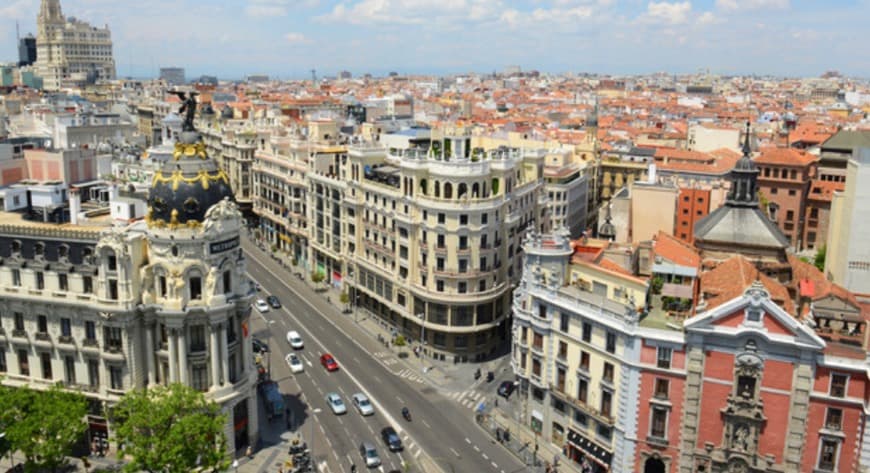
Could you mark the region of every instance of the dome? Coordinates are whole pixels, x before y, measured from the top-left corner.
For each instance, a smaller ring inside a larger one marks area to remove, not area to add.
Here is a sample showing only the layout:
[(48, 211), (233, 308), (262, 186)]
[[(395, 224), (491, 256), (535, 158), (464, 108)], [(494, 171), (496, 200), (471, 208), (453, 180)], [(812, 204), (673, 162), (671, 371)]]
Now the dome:
[(209, 208), (226, 198), (234, 200), (233, 192), (227, 175), (207, 154), (204, 145), (196, 132), (183, 132), (179, 143), (175, 144), (172, 159), (168, 160), (155, 173), (150, 190), (148, 201), (148, 216), (147, 221), (149, 225), (161, 227), (165, 225), (174, 228), (179, 225), (195, 227), (202, 223)]

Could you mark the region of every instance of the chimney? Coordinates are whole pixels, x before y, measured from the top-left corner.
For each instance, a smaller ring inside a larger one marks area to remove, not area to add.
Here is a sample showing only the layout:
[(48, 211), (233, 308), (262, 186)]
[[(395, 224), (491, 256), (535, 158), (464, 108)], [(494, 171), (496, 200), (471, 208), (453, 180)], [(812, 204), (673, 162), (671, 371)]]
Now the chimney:
[(70, 197), (70, 203), (69, 201), (70, 211), (70, 223), (74, 225), (78, 225), (78, 220), (79, 214), (81, 210), (81, 201), (80, 192), (78, 188), (71, 188), (69, 193)]
[(656, 170), (656, 166), (655, 162), (651, 162), (649, 166), (648, 175), (648, 183), (653, 184), (657, 183)]

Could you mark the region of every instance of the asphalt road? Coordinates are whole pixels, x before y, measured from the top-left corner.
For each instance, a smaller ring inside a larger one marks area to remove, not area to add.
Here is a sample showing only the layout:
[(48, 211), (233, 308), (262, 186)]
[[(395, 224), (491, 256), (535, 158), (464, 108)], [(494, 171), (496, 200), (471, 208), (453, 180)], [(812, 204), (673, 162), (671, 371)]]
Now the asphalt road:
[[(357, 465), (357, 471), (365, 471), (358, 444), (366, 439), (377, 446), (386, 471), (397, 467), (401, 472), (401, 461), (407, 461), (412, 471), (425, 471), (419, 467), (422, 456), (427, 456), (446, 473), (508, 473), (525, 471), (525, 466), (478, 427), (472, 418), (473, 412), (455, 404), (428, 385), (406, 380), (375, 356), (383, 347), (359, 328), (350, 317), (331, 304), (250, 242), (245, 239), (243, 244), (248, 256), (248, 272), (263, 288), (260, 298), (274, 293), (284, 305), (281, 310), (254, 315), (264, 318), (271, 332), (272, 365), (274, 377), (289, 376), (289, 370), (283, 360), (285, 354), (293, 351), (285, 339), (287, 330), (299, 330), (305, 342), (305, 349), (297, 351), (305, 361), (305, 372), (294, 377), (302, 392), (303, 401), (295, 423), (307, 438), (313, 430), (311, 414), (316, 415), (326, 446), (316, 440), (309, 442), (315, 458), (327, 460), (331, 471), (349, 471), (351, 460)], [(403, 438), (406, 450), (397, 454), (388, 452), (380, 438), (380, 428), (392, 424)], [(351, 406), (350, 397), (354, 392), (364, 392), (375, 405), (376, 415), (364, 418)], [(324, 399), (326, 392), (339, 392), (347, 405), (348, 414), (333, 416)], [(341, 366), (337, 372), (329, 373), (319, 364), (320, 354), (330, 352)], [(411, 409), (412, 421), (407, 423), (400, 415), (403, 405)]]

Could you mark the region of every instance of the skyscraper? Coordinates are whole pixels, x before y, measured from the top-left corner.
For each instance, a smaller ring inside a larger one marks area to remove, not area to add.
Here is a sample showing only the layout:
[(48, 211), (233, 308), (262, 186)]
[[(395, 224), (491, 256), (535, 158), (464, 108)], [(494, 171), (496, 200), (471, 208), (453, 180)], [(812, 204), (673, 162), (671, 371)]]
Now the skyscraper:
[(33, 64), (36, 62), (37, 54), (36, 38), (32, 34), (28, 34), (26, 37), (20, 38), (18, 46), (19, 50), (19, 66), (28, 66)]
[(111, 33), (108, 27), (102, 28), (93, 27), (89, 23), (72, 18), (64, 18), (59, 0), (42, 0), (37, 20), (37, 29), (36, 48), (37, 52), (36, 65), (37, 74), (43, 78), (45, 90), (57, 90), (66, 85), (75, 85), (115, 78), (115, 65), (112, 53)]

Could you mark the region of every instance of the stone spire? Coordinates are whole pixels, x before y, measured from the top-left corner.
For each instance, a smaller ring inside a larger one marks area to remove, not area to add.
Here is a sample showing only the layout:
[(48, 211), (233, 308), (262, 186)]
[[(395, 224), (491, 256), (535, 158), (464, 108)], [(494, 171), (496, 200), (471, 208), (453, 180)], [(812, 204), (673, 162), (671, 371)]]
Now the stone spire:
[(63, 16), (59, 0), (42, 0), (38, 17), (38, 21), (63, 21)]
[(606, 206), (606, 210), (605, 223), (600, 226), (598, 234), (599, 238), (607, 240), (611, 240), (615, 239), (616, 234), (616, 230), (615, 226), (611, 223), (611, 204), (609, 201)]
[(751, 131), (749, 122), (747, 122), (746, 127), (744, 143), (742, 149), (743, 155), (736, 164), (730, 175), (731, 181), (731, 188), (726, 200), (726, 205), (734, 207), (758, 207), (757, 186), (757, 177), (759, 172), (751, 158), (750, 135)]

